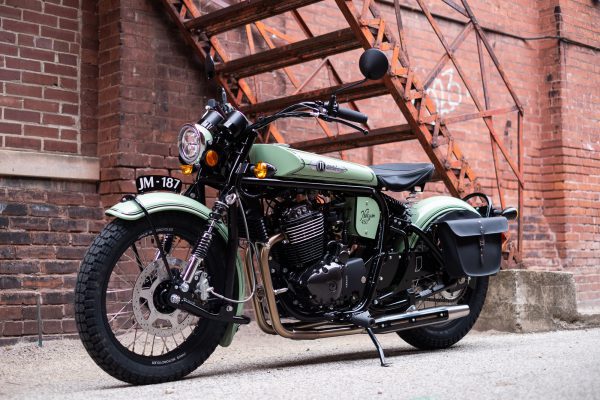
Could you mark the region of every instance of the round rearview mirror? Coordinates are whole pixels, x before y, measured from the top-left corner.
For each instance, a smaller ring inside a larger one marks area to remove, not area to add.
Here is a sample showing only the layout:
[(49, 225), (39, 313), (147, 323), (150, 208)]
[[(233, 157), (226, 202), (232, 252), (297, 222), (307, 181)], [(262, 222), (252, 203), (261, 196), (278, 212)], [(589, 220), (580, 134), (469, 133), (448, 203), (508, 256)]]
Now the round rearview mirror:
[(369, 80), (377, 80), (382, 78), (387, 73), (389, 65), (386, 55), (380, 50), (373, 48), (369, 48), (361, 56), (359, 62), (359, 68), (364, 77)]

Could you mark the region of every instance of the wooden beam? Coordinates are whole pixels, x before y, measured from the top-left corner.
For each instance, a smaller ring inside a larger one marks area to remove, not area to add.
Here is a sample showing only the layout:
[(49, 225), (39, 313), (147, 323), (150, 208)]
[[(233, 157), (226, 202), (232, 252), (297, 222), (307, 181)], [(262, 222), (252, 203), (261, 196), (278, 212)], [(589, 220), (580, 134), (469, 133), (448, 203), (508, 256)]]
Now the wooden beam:
[(279, 69), (285, 67), (306, 62), (359, 48), (360, 46), (354, 34), (350, 28), (346, 28), (276, 48), (233, 60), (223, 64), (217, 67), (217, 72), (226, 75), (232, 75), (239, 78), (258, 74)]
[[(291, 105), (304, 101), (328, 100), (332, 92), (350, 84), (341, 84), (331, 87), (314, 90), (259, 103), (248, 105), (241, 107), (241, 111), (248, 115), (265, 114), (277, 111)], [(349, 89), (345, 90), (337, 95), (337, 99), (341, 103), (378, 96), (384, 95), (389, 93), (383, 84), (381, 80), (377, 81), (368, 81)]]
[(321, 153), (326, 153), (365, 147), (389, 143), (416, 139), (416, 138), (410, 125), (404, 124), (381, 128), (371, 130), (367, 136), (359, 132), (341, 135), (336, 137), (326, 138), (322, 138), (301, 142), (292, 143), (290, 146), (297, 149), (310, 152)]
[(247, 0), (213, 12), (195, 18), (185, 23), (186, 28), (191, 29), (198, 30), (204, 33), (209, 37), (256, 21), (264, 19), (301, 7), (321, 1), (322, 0), (288, 0), (284, 1), (276, 0)]

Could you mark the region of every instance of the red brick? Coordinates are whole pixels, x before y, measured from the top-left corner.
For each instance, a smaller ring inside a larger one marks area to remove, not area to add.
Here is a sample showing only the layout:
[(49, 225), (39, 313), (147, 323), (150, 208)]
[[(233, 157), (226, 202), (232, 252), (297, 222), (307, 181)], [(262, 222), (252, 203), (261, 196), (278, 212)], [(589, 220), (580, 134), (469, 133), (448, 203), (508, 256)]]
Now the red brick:
[(68, 76), (73, 77), (77, 77), (77, 69), (73, 67), (62, 65), (50, 63), (44, 63), (44, 72), (52, 74)]
[(57, 5), (46, 3), (44, 11), (49, 14), (55, 15), (57, 16), (75, 20), (78, 16), (78, 10), (73, 8), (59, 6)]
[(29, 47), (34, 47), (34, 36), (27, 34), (20, 33), (22, 34), (18, 34), (17, 42), (19, 46), (24, 47), (22, 46)]
[(60, 134), (60, 138), (63, 140), (77, 140), (78, 135), (79, 137), (79, 132), (75, 130), (71, 129), (61, 129)]
[(76, 122), (72, 116), (62, 115), (50, 114), (44, 113), (42, 119), (43, 124), (51, 125), (74, 126)]
[(33, 73), (27, 72), (23, 72), (22, 82), (27, 83), (48, 86), (54, 86), (58, 85), (58, 77), (51, 75)]
[(3, 29), (11, 32), (24, 33), (35, 35), (39, 35), (40, 30), (39, 25), (25, 22), (6, 19), (2, 19), (2, 27)]
[(11, 7), (3, 5), (0, 5), (0, 13), (4, 18), (21, 19), (22, 13), (22, 9), (19, 7)]
[(41, 150), (41, 140), (33, 138), (18, 136), (5, 136), (4, 138), (6, 147), (22, 149)]
[(20, 84), (12, 84), (6, 83), (5, 86), (7, 94), (21, 96), (30, 97), (34, 97), (38, 98), (42, 96), (42, 90), (40, 87)]
[(24, 125), (24, 134), (27, 136), (34, 136), (59, 139), (59, 129), (45, 126), (40, 126)]
[(79, 25), (78, 21), (76, 21), (68, 19), (61, 18), (59, 21), (59, 26), (61, 29), (65, 29), (74, 31), (78, 31), (79, 29)]
[[(39, 262), (35, 261), (15, 260), (9, 261), (3, 261), (0, 265), (0, 273), (6, 275), (29, 274), (34, 274), (40, 272), (40, 267)], [(5, 304), (0, 300), (0, 305)]]
[(23, 99), (24, 109), (39, 111), (50, 112), (59, 112), (59, 104), (56, 102), (46, 101), (34, 99)]
[(17, 320), (23, 319), (22, 318), (23, 314), (21, 308), (22, 307), (1, 307), (0, 310), (0, 321)]
[(75, 92), (62, 90), (58, 89), (46, 88), (44, 91), (44, 99), (63, 101), (73, 103), (77, 103), (79, 100), (79, 95)]
[[(29, 22), (37, 24), (46, 25), (56, 27), (58, 23), (58, 18), (54, 16), (41, 13), (34, 12), (25, 10), (23, 13), (23, 20)], [(43, 29), (42, 27), (42, 36), (46, 36)]]
[(33, 122), (40, 123), (40, 113), (31, 111), (24, 110), (4, 109), (4, 119), (9, 120), (27, 122)]
[(0, 31), (0, 42), (13, 43), (17, 42), (16, 41), (16, 35), (13, 33), (6, 31)]
[(16, 58), (6, 57), (6, 66), (7, 68), (23, 70), (34, 71), (38, 72), (41, 71), (41, 64), (39, 61), (35, 61)]
[(1, 68), (0, 69), (0, 81), (17, 81), (21, 79), (21, 72), (16, 70), (9, 70)]
[(39, 0), (5, 0), (4, 4), (11, 6), (16, 7), (20, 9), (27, 9), (37, 11), (42, 11), (42, 2)]
[(78, 57), (74, 55), (62, 53), (58, 55), (59, 63), (73, 66), (77, 66), (78, 61)]
[(53, 40), (48, 38), (38, 37), (39, 38), (35, 38), (35, 47), (43, 49), (47, 49), (52, 50), (53, 48)]
[(18, 54), (18, 48), (15, 46), (10, 44), (0, 43), (0, 54), (3, 54), (9, 56), (17, 56)]
[(21, 47), (19, 51), (20, 57), (24, 58), (37, 60), (42, 61), (54, 61), (54, 53), (50, 51), (30, 48)]
[(5, 321), (3, 325), (2, 336), (18, 336), (22, 335), (23, 331), (23, 322), (19, 321)]
[(61, 113), (65, 114), (74, 115), (78, 115), (79, 113), (79, 107), (75, 104), (62, 104), (61, 109)]
[(61, 40), (69, 42), (73, 42), (75, 39), (75, 32), (62, 29), (58, 29), (45, 26), (41, 26), (41, 35), (45, 37)]
[(8, 107), (13, 108), (21, 108), (23, 104), (23, 99), (16, 97), (7, 96), (4, 96), (0, 97), (0, 106)]
[(44, 150), (47, 151), (59, 152), (68, 153), (77, 153), (77, 142), (70, 142), (54, 140), (44, 140)]
[(21, 134), (22, 132), (22, 126), (19, 124), (0, 122), (0, 133), (3, 134)]

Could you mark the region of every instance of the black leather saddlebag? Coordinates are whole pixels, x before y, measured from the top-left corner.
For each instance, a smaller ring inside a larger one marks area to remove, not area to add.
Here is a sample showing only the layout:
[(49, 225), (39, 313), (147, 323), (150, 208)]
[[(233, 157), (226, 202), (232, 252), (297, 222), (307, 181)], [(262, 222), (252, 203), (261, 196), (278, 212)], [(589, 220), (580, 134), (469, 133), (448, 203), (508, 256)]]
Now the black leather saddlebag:
[(490, 218), (477, 218), (446, 221), (438, 224), (438, 229), (442, 250), (448, 273), (451, 277), (472, 276), (482, 276), (493, 275), (499, 271), (501, 260), (501, 248), (502, 244), (501, 233), (506, 232), (508, 228), (507, 218), (502, 217), (494, 217)]

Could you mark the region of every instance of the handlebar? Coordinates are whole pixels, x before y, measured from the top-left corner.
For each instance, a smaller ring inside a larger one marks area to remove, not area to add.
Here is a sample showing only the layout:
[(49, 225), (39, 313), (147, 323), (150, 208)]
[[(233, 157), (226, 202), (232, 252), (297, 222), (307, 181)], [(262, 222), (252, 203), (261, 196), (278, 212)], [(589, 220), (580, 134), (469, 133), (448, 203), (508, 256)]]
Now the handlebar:
[(366, 135), (369, 131), (351, 122), (364, 124), (369, 120), (366, 114), (346, 108), (339, 107), (338, 103), (322, 102), (317, 102), (306, 102), (294, 104), (270, 116), (261, 118), (253, 124), (248, 127), (248, 129), (260, 129), (281, 118), (292, 117), (302, 118), (305, 117), (316, 117), (328, 122), (337, 122), (350, 127), (361, 132)]
[(348, 120), (353, 122), (365, 124), (368, 120), (368, 116), (360, 112), (350, 109), (346, 108), (338, 107), (337, 112), (336, 111), (337, 116), (343, 119)]
[(337, 102), (332, 103), (330, 102), (326, 102), (322, 104), (327, 110), (330, 117), (338, 117), (342, 119), (354, 122), (359, 123), (365, 124), (368, 120), (368, 115), (362, 113), (351, 109), (340, 107)]

